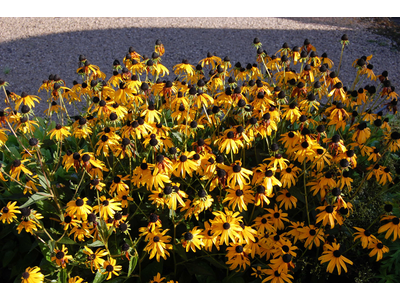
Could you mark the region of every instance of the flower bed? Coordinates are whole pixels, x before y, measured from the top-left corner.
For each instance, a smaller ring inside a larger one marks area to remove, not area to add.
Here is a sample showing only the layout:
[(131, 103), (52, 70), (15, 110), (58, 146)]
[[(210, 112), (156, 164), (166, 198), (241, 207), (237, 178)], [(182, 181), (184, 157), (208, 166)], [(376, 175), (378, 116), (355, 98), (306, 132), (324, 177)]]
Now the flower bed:
[[(398, 187), (400, 135), (397, 114), (397, 95), (386, 71), (377, 76), (373, 73), (372, 56), (355, 58), (353, 65), (355, 78), (353, 83), (341, 83), (340, 68), (343, 51), (349, 42), (345, 34), (341, 40), (342, 52), (337, 67), (325, 52), (319, 56), (308, 38), (301, 47), (289, 47), (286, 42), (274, 55), (268, 56), (258, 38), (254, 39), (255, 63), (244, 65), (209, 54), (195, 66), (185, 59), (173, 67), (174, 81), (161, 80), (171, 72), (161, 63), (165, 48), (158, 39), (151, 57), (142, 56), (131, 47), (122, 62), (115, 60), (110, 78), (81, 54), (77, 71), (83, 83), (75, 82), (70, 89), (58, 75), (50, 75), (38, 90), (47, 91), (47, 100), (23, 92), (20, 96), (8, 90), (8, 82), (0, 80), (5, 96), (5, 109), (0, 111), (1, 181), (0, 231), (3, 271), (1, 281), (30, 282), (348, 282), (399, 281), (399, 272), (392, 265), (400, 256), (399, 198)], [(45, 118), (35, 117), (33, 108), (38, 101), (48, 101)]]

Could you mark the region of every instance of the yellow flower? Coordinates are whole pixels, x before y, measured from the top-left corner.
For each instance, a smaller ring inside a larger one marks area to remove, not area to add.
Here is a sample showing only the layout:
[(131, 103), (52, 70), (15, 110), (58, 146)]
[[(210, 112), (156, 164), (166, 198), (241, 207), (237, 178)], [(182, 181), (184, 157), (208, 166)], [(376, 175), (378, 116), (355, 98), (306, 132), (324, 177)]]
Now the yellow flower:
[(34, 101), (38, 103), (39, 103), (40, 98), (37, 96), (32, 95), (28, 95), (26, 92), (22, 92), (21, 97), (16, 100), (15, 103), (15, 110), (17, 110), (18, 111), (21, 104), (29, 106), (29, 108), (33, 108), (35, 106)]
[(189, 252), (190, 248), (193, 252), (196, 252), (196, 248), (201, 249), (202, 246), (204, 246), (204, 242), (202, 241), (203, 235), (201, 234), (202, 230), (201, 229), (197, 229), (197, 226), (191, 230), (183, 234), (184, 238), (183, 240), (182, 238), (182, 245), (186, 250), (186, 252)]
[(11, 178), (15, 179), (19, 181), (20, 177), (21, 171), (26, 174), (30, 175), (34, 174), (26, 168), (23, 163), (27, 162), (28, 160), (29, 159), (21, 160), (23, 161), (17, 159), (15, 160), (14, 160), (10, 169), (10, 172)]
[(180, 156), (178, 160), (174, 163), (173, 168), (172, 174), (178, 177), (185, 179), (186, 175), (186, 173), (190, 176), (192, 177), (192, 172), (196, 170), (197, 170), (198, 167), (196, 163), (189, 158), (192, 158), (196, 153), (193, 151), (189, 152), (185, 151)]
[(8, 224), (12, 223), (17, 217), (15, 214), (19, 214), (22, 213), (18, 210), (19, 206), (16, 206), (17, 202), (16, 201), (12, 203), (10, 202), (8, 202), (6, 206), (1, 209), (0, 214), (0, 221), (4, 222), (3, 223), (3, 224), (7, 221)]
[(153, 280), (150, 281), (150, 283), (161, 283), (165, 278), (166, 277), (161, 277), (161, 274), (158, 272), (156, 276), (153, 277)]
[(55, 261), (57, 265), (62, 266), (60, 267), (64, 268), (66, 267), (66, 263), (73, 259), (71, 255), (67, 255), (68, 251), (68, 249), (64, 246), (66, 245), (62, 245), (62, 249), (61, 250), (57, 249), (54, 250), (56, 254), (55, 256), (51, 257), (51, 261)]
[(265, 270), (265, 274), (270, 275), (261, 282), (265, 283), (263, 282), (271, 281), (271, 283), (284, 283), (285, 281), (289, 283), (291, 283), (291, 280), (289, 279), (293, 279), (293, 276), (289, 274), (286, 273), (288, 272), (279, 272), (277, 267), (274, 268)]
[(221, 64), (222, 62), (221, 58), (218, 57), (213, 55), (209, 52), (207, 53), (207, 57), (199, 61), (199, 65), (200, 63), (203, 68), (205, 64), (206, 65), (211, 65), (214, 70), (216, 64)]
[(86, 204), (88, 200), (86, 197), (82, 199), (78, 196), (77, 200), (72, 200), (67, 203), (66, 213), (67, 212), (70, 216), (75, 215), (78, 219), (79, 220), (87, 220), (87, 215), (92, 212), (92, 207)]
[(40, 272), (40, 268), (36, 266), (37, 267), (30, 267), (26, 268), (25, 272), (22, 273), (22, 278), (21, 276), (22, 282), (23, 283), (43, 283), (44, 277), (44, 275)]
[(155, 256), (158, 262), (160, 261), (160, 257), (161, 257), (166, 260), (168, 255), (170, 255), (167, 249), (172, 249), (172, 245), (170, 244), (169, 244), (171, 240), (171, 236), (165, 235), (166, 233), (169, 229), (165, 229), (165, 230), (161, 232), (155, 231), (154, 232), (148, 242), (148, 243), (144, 249), (144, 251), (146, 251), (150, 254), (149, 259), (151, 259)]
[(83, 253), (87, 255), (87, 260), (86, 264), (90, 264), (92, 272), (94, 273), (93, 268), (94, 267), (97, 271), (103, 265), (105, 261), (102, 257), (108, 255), (108, 252), (104, 249), (102, 249), (98, 248), (95, 253), (88, 247), (85, 244), (84, 248)]
[(381, 233), (386, 232), (385, 237), (385, 239), (388, 239), (392, 234), (393, 232), (393, 237), (392, 241), (394, 241), (398, 238), (400, 238), (400, 222), (399, 218), (393, 215), (391, 216), (386, 216), (382, 217), (381, 221), (387, 220), (390, 221), (386, 224), (381, 226), (378, 230), (378, 234)]
[(116, 260), (111, 257), (110, 256), (109, 260), (104, 262), (103, 265), (105, 272), (102, 274), (108, 274), (106, 281), (107, 280), (111, 279), (112, 275), (113, 274), (117, 276), (119, 276), (118, 272), (122, 270), (122, 266), (118, 265), (116, 265)]
[(362, 244), (362, 246), (364, 249), (370, 246), (371, 243), (376, 240), (376, 238), (374, 235), (373, 236), (369, 230), (365, 230), (361, 228), (357, 227), (352, 227), (354, 228), (358, 231), (353, 234), (355, 236), (354, 241), (355, 241), (358, 239), (360, 239)]
[(104, 195), (100, 197), (99, 202), (100, 200), (100, 205), (97, 205), (93, 207), (93, 211), (100, 214), (100, 215), (104, 220), (108, 220), (109, 218), (113, 218), (115, 213), (122, 210), (120, 202), (117, 202), (113, 199), (107, 199)]
[(238, 216), (239, 212), (234, 213), (230, 211), (225, 207), (225, 213), (221, 211), (213, 212), (216, 217), (210, 221), (212, 225), (212, 232), (216, 235), (220, 236), (220, 240), (219, 245), (224, 244), (228, 246), (229, 244), (229, 238), (233, 242), (241, 239), (240, 233), (244, 229), (240, 226), (239, 222), (242, 218), (242, 216)]
[(63, 140), (66, 137), (72, 134), (71, 133), (69, 130), (69, 127), (60, 125), (61, 124), (57, 124), (55, 128), (50, 131), (49, 131), (48, 135), (50, 135), (50, 139), (51, 139), (55, 136), (57, 141)]
[(78, 276), (76, 276), (74, 277), (69, 279), (68, 283), (81, 283), (85, 280), (84, 279)]
[(383, 258), (383, 254), (389, 252), (389, 248), (383, 244), (380, 240), (376, 239), (373, 239), (369, 245), (368, 248), (373, 250), (369, 253), (370, 258), (371, 257), (377, 254), (377, 258), (376, 261), (378, 261), (382, 259)]
[(344, 270), (347, 274), (347, 270), (346, 263), (353, 265), (353, 262), (343, 256), (340, 250), (340, 244), (332, 243), (332, 246), (328, 244), (326, 246), (328, 250), (325, 250), (322, 255), (317, 259), (321, 261), (321, 265), (322, 264), (326, 262), (329, 262), (326, 271), (332, 274), (336, 266), (339, 276), (341, 273), (342, 266)]
[(228, 259), (226, 263), (226, 264), (230, 264), (229, 269), (233, 270), (239, 267), (237, 271), (237, 272), (241, 270), (241, 269), (245, 270), (248, 264), (250, 267), (250, 261), (248, 257), (248, 254), (249, 250), (247, 245), (243, 246), (241, 244), (237, 243), (229, 243), (230, 247), (227, 247), (227, 252), (226, 256)]

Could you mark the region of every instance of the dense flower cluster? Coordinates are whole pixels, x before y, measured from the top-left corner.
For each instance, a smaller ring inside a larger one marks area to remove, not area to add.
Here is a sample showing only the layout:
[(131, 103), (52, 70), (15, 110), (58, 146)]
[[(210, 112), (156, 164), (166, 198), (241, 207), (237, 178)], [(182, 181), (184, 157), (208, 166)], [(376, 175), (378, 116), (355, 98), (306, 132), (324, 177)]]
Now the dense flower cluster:
[[(400, 238), (399, 218), (388, 205), (399, 205), (396, 201), (386, 204), (378, 232), (347, 223), (364, 184), (374, 182), (383, 193), (396, 186), (398, 177), (385, 158), (400, 150), (400, 133), (394, 129), (392, 120), (397, 111), (397, 95), (386, 71), (379, 75), (374, 75), (371, 56), (362, 56), (354, 61), (355, 82), (347, 88), (339, 78), (340, 71), (326, 53), (319, 55), (307, 38), (301, 47), (291, 47), (286, 43), (273, 55), (269, 56), (257, 38), (252, 42), (256, 50), (255, 62), (244, 65), (209, 53), (195, 67), (186, 59), (173, 67), (174, 81), (161, 79), (171, 73), (162, 63), (165, 48), (158, 39), (151, 57), (139, 54), (131, 47), (122, 62), (115, 60), (110, 78), (81, 54), (77, 71), (83, 80), (68, 87), (58, 75), (50, 75), (38, 90), (47, 93), (46, 119), (34, 117), (34, 103), (44, 100), (26, 93), (18, 95), (6, 89), (8, 83), (0, 79), (5, 95), (6, 108), (0, 111), (0, 145), (3, 151), (0, 178), (5, 190), (19, 189), (25, 196), (3, 204), (0, 213), (0, 222), (15, 227), (19, 234), (25, 231), (37, 237), (56, 273), (62, 274), (71, 265), (86, 269), (107, 280), (120, 276), (130, 280), (142, 281), (140, 265), (150, 261), (173, 261), (171, 269), (161, 274), (176, 281), (180, 266), (191, 260), (203, 260), (222, 265), (232, 277), (243, 272), (263, 282), (291, 282), (303, 262), (302, 257), (308, 253), (329, 272), (340, 275), (353, 265), (342, 245), (345, 241), (342, 232), (355, 237), (352, 247), (360, 243), (366, 254), (380, 261), (389, 250), (382, 240)], [(43, 282), (44, 278), (38, 266), (27, 268), (22, 274), (22, 282)], [(81, 278), (74, 268), (68, 282), (92, 281), (93, 277)], [(152, 282), (161, 282), (166, 278), (153, 273)], [(342, 51), (348, 43), (347, 36), (342, 36)], [(68, 104), (81, 112), (72, 116)]]

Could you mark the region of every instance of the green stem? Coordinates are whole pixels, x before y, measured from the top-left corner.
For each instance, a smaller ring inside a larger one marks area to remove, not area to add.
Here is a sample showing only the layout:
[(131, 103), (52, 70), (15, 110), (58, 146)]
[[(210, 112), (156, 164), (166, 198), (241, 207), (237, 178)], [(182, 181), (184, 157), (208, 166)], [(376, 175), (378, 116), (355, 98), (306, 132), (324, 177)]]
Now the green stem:
[(310, 224), (309, 210), (308, 205), (307, 193), (306, 180), (306, 176), (305, 172), (306, 168), (306, 160), (304, 160), (303, 163), (303, 168), (304, 172), (303, 177), (304, 190), (305, 194), (304, 194), (306, 206), (306, 211), (308, 223), (309, 226)]
[(340, 69), (342, 60), (343, 53), (345, 45), (343, 42), (340, 56), (340, 59), (338, 67), (337, 76), (339, 76)]

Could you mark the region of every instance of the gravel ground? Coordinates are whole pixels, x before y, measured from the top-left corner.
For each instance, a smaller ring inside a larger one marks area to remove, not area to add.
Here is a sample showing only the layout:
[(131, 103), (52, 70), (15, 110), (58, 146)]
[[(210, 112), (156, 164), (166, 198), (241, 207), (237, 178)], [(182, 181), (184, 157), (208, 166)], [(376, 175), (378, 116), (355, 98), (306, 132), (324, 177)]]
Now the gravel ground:
[[(23, 91), (40, 97), (44, 100), (34, 109), (37, 114), (47, 108), (45, 101), (46, 93), (36, 93), (43, 80), (51, 74), (59, 74), (70, 88), (73, 80), (81, 79), (76, 73), (79, 55), (84, 54), (92, 64), (98, 65), (108, 78), (112, 75), (112, 64), (115, 58), (121, 60), (127, 54), (129, 47), (133, 46), (138, 53), (151, 56), (156, 39), (160, 39), (164, 44), (166, 52), (161, 61), (170, 71), (169, 79), (173, 79), (172, 68), (175, 64), (181, 63), (182, 59), (188, 59), (191, 64), (196, 65), (200, 59), (204, 59), (209, 51), (221, 57), (229, 56), (233, 64), (240, 60), (242, 65), (255, 62), (256, 54), (251, 42), (257, 36), (263, 44), (263, 48), (270, 56), (280, 49), (283, 43), (287, 42), (291, 48), (302, 45), (306, 37), (315, 46), (319, 55), (325, 52), (338, 65), (341, 47), (339, 42), (342, 35), (346, 32), (351, 44), (345, 48), (340, 75), (345, 86), (351, 84), (356, 72), (351, 66), (352, 62), (363, 55), (373, 54), (372, 62), (376, 76), (386, 69), (389, 73), (389, 78), (394, 86), (399, 86), (399, 79), (393, 76), (400, 67), (400, 53), (393, 49), (391, 40), (367, 31), (367, 24), (359, 18), (174, 18), (0, 18), (0, 77), (10, 83), (8, 89), (20, 95)], [(4, 96), (0, 94), (0, 109), (4, 108)]]

